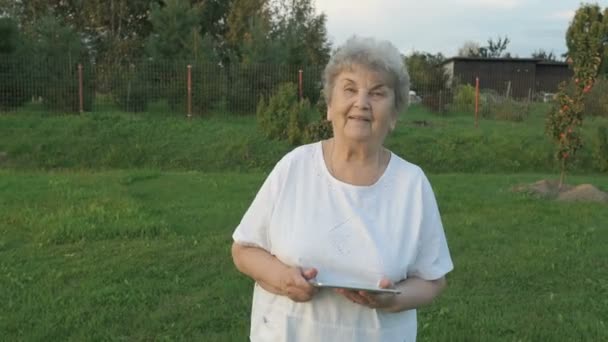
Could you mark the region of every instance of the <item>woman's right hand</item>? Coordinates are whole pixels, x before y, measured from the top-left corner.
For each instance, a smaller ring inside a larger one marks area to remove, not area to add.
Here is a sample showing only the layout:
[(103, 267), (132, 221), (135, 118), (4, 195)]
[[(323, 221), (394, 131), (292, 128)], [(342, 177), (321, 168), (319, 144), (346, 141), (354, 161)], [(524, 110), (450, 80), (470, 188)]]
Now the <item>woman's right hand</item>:
[(296, 302), (305, 302), (311, 300), (314, 295), (318, 292), (318, 288), (315, 287), (308, 281), (316, 277), (318, 271), (314, 268), (304, 269), (297, 267), (287, 267), (283, 273), (281, 279), (281, 288), (283, 295), (284, 295)]

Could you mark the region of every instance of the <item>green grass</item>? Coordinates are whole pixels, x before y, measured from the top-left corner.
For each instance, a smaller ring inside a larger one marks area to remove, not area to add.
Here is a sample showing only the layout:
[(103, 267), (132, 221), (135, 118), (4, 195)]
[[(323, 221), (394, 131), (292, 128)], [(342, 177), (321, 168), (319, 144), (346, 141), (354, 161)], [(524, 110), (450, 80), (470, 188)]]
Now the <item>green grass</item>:
[[(128, 114), (119, 112), (91, 113), (80, 115), (51, 115), (33, 111), (0, 115), (0, 149), (6, 156), (0, 158), (0, 167), (22, 170), (46, 169), (99, 170), (141, 168), (167, 170), (194, 170), (207, 172), (269, 170), (291, 147), (286, 142), (268, 141), (258, 132), (254, 116), (217, 115), (188, 121), (183, 116), (169, 115), (159, 103), (155, 110), (144, 114)], [(553, 155), (553, 146), (544, 133), (544, 120), (547, 106), (540, 104), (534, 106), (530, 116), (521, 123), (490, 120), (482, 120), (478, 129), (474, 129), (472, 114), (452, 113), (446, 116), (440, 116), (429, 113), (421, 107), (415, 106), (401, 116), (396, 131), (386, 140), (389, 148), (429, 171), (438, 173), (453, 172), (509, 173), (526, 172), (558, 172)], [(579, 173), (599, 172), (593, 159), (594, 141), (597, 125), (608, 125), (608, 118), (587, 118), (583, 129), (585, 146), (579, 153), (573, 171)], [(429, 126), (417, 126), (414, 121), (426, 121)]]
[[(79, 341), (88, 340), (128, 341), (149, 340), (176, 341), (245, 341), (248, 329), (252, 282), (235, 271), (229, 255), (232, 231), (252, 199), (264, 177), (263, 173), (213, 173), (165, 171), (44, 172), (0, 170), (0, 335), (3, 340)], [(420, 310), (419, 339), (423, 341), (608, 341), (608, 267), (606, 256), (608, 237), (608, 211), (605, 204), (550, 202), (510, 191), (511, 186), (548, 177), (541, 174), (495, 175), (444, 174), (430, 176), (440, 205), (455, 267), (448, 279), (449, 289), (433, 306)], [(591, 182), (608, 191), (608, 176), (571, 176), (571, 183)]]

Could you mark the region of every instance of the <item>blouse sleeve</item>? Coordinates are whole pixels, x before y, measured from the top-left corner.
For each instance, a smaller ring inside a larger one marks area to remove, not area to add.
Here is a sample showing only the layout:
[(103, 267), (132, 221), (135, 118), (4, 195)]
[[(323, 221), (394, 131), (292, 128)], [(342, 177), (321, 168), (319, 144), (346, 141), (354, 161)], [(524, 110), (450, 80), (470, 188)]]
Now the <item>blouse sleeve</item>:
[(453, 269), (453, 264), (450, 255), (439, 211), (435, 197), (428, 179), (423, 174), (421, 187), (422, 217), (417, 245), (417, 251), (415, 259), (413, 263), (408, 270), (408, 276), (413, 276), (428, 280), (435, 280), (442, 277)]
[(232, 235), (234, 241), (240, 244), (258, 247), (270, 251), (271, 249), (271, 242), (269, 238), (269, 226), (276, 200), (280, 189), (281, 179), (281, 169), (285, 162), (283, 158), (273, 169), (264, 182), (244, 216)]

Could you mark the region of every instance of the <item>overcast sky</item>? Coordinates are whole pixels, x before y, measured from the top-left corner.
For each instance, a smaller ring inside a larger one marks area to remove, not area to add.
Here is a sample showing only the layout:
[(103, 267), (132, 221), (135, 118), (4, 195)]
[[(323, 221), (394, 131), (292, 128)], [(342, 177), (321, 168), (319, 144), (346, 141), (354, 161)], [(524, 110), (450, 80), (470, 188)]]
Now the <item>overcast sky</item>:
[[(576, 0), (339, 0), (316, 0), (317, 11), (327, 14), (327, 27), (329, 36), (334, 46), (339, 45), (352, 35), (369, 36), (389, 40), (403, 53), (407, 54), (414, 50), (435, 53), (440, 52), (451, 58), (466, 40), (471, 40), (487, 46), (487, 39), (508, 36), (510, 40), (507, 51), (520, 57), (529, 57), (533, 51), (540, 49), (560, 55), (566, 51), (565, 38), (566, 29), (581, 1)], [(608, 4), (608, 0), (592, 1), (605, 8)]]

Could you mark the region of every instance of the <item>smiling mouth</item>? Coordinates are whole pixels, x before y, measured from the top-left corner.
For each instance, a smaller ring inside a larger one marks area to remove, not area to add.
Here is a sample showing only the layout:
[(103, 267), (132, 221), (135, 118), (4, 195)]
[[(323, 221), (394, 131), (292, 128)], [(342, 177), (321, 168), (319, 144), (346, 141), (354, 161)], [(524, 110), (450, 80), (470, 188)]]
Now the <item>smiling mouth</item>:
[(359, 116), (348, 116), (348, 119), (350, 119), (358, 121), (370, 122), (371, 120), (365, 117)]

